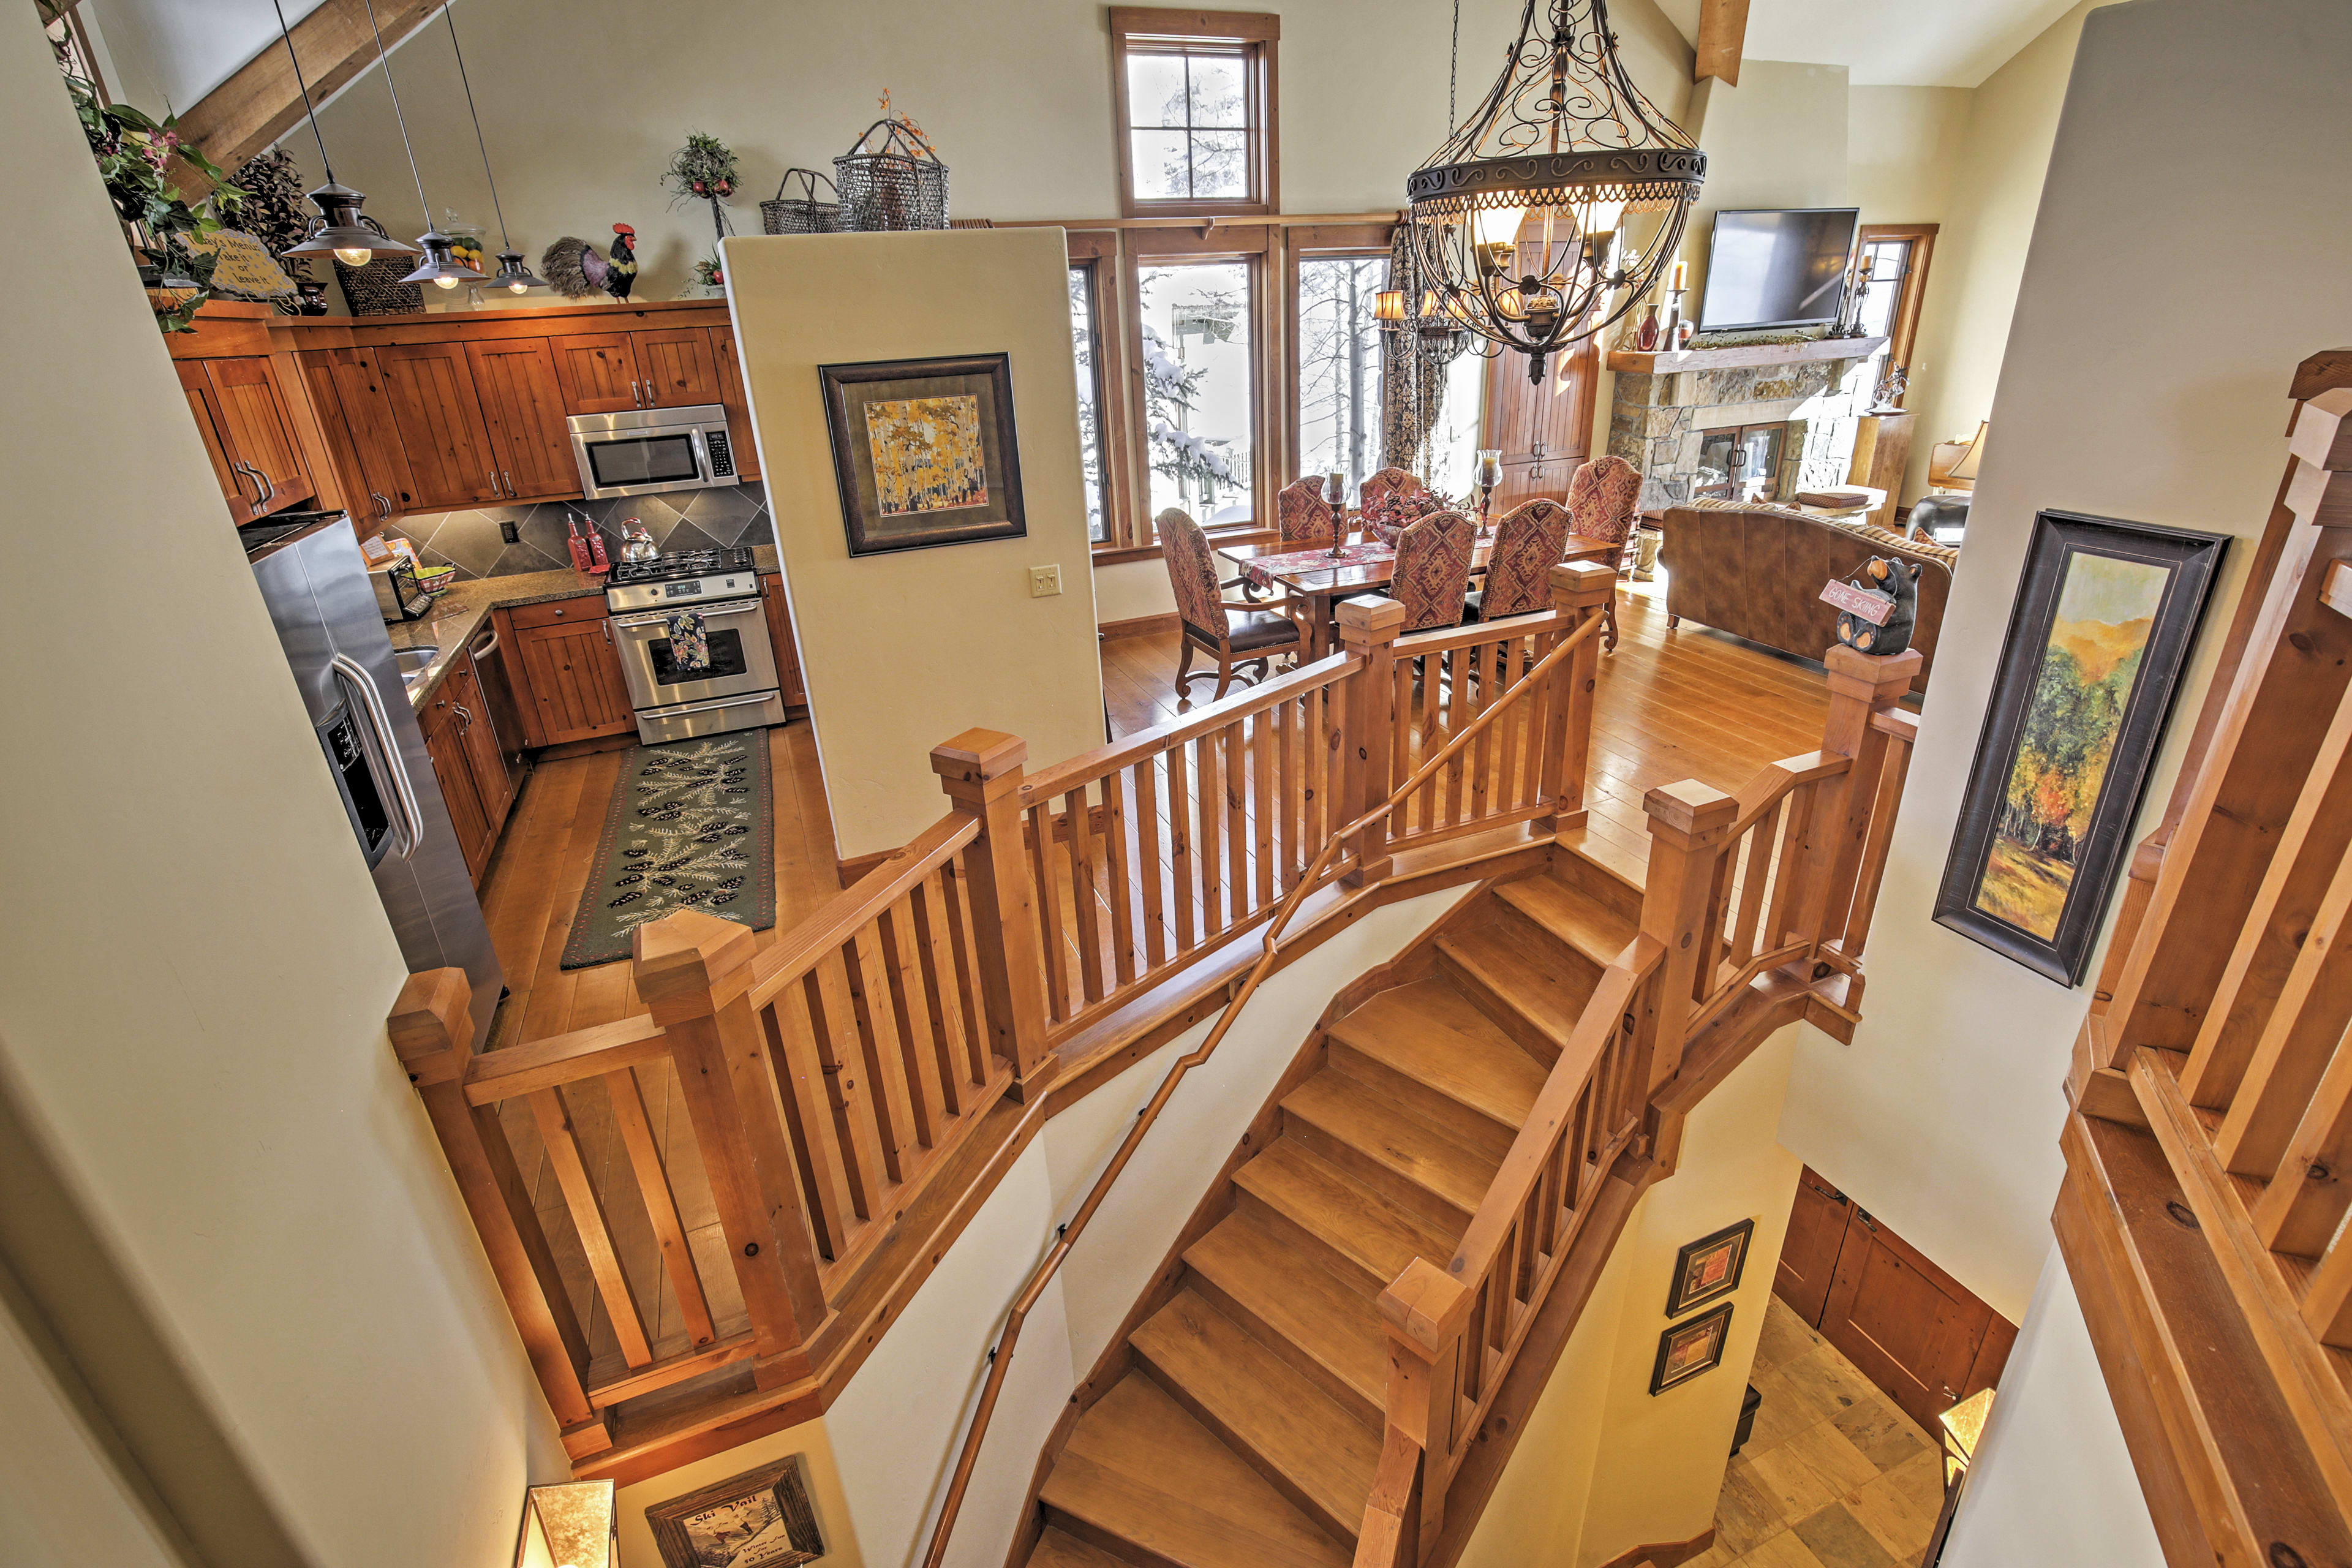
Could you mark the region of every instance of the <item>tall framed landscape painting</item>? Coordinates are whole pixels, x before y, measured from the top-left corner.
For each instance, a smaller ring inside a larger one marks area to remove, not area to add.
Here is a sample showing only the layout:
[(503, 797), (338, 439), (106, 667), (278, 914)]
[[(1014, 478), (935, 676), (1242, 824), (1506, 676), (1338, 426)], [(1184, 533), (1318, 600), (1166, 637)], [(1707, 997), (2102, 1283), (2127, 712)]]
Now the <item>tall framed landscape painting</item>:
[(1026, 535), (1025, 518), (1013, 421), (1009, 355), (1001, 354), (819, 366), (849, 552), (853, 556)]
[(2062, 984), (2078, 984), (2127, 850), (2127, 839), (2228, 537), (2045, 510), (2037, 518), (1934, 919)]

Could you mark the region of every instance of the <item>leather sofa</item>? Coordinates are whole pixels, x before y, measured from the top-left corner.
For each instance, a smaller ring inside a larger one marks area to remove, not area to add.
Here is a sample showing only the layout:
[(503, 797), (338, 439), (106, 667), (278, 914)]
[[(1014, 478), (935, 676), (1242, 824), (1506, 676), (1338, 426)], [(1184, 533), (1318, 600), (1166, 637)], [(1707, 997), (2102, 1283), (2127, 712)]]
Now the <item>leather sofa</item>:
[(1838, 522), (1769, 505), (1700, 501), (1670, 509), (1664, 519), (1660, 562), (1668, 574), (1666, 606), (1672, 626), (1686, 619), (1803, 658), (1818, 661), (1835, 642), (1836, 610), (1818, 597), (1827, 582), (1855, 577), (1874, 555), (1920, 563), (1916, 620), (1912, 644), (1925, 658), (1912, 689), (1923, 692), (1929, 678), (1957, 551), (1864, 524)]

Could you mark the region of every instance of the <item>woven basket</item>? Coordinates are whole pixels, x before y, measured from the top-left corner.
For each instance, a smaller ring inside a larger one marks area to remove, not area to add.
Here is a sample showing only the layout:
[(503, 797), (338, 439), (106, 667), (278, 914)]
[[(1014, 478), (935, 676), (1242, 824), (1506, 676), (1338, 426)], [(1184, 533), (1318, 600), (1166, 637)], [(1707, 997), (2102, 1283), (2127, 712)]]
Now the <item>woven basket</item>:
[[(841, 205), (837, 193), (820, 198), (816, 187), (821, 181), (828, 191), (835, 191), (834, 182), (817, 171), (797, 167), (786, 171), (776, 197), (760, 203), (764, 233), (772, 235), (837, 232), (841, 227)], [(801, 194), (788, 198), (785, 194), (798, 180)]]
[(949, 170), (915, 129), (901, 118), (876, 121), (845, 154), (834, 160), (842, 229), (860, 232), (936, 229), (949, 227)]
[(417, 258), (394, 257), (373, 261), (355, 268), (337, 260), (334, 265), (342, 291), (352, 316), (366, 316), (422, 311), (423, 306), (421, 285), (401, 281), (417, 265)]

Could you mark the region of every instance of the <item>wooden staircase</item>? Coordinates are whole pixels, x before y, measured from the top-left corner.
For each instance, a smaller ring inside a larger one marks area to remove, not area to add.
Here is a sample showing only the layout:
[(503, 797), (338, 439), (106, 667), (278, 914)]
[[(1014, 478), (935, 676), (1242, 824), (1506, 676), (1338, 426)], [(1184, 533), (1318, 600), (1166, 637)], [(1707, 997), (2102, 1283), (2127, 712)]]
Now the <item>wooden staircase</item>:
[(1391, 968), (1383, 988), (1328, 1026), (1278, 1099), (1277, 1135), (1206, 1200), (1176, 1268), (1162, 1270), (1139, 1325), (1109, 1354), (1038, 1492), (1045, 1529), (1025, 1561), (1048, 1567), (1126, 1563), (1168, 1568), (1303, 1568), (1349, 1563), (1381, 1460), (1391, 1357), (1379, 1297), (1413, 1259), (1452, 1258), (1607, 966), (1636, 936), (1640, 892), (1585, 861), (1563, 855), (1543, 874), (1492, 887)]

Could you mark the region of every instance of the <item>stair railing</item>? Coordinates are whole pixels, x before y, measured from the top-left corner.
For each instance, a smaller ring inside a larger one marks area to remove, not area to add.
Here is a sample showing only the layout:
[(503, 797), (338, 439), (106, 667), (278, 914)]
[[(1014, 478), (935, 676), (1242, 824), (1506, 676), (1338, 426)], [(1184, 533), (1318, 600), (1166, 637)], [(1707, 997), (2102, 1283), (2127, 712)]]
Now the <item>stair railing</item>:
[[(975, 1411), (964, 1437), (922, 1562), (923, 1568), (940, 1568), (1026, 1320), (1185, 1078), (1211, 1058), (1274, 967), (1286, 927), (1339, 853), (1352, 847), (1362, 865), (1366, 846), (1383, 843), (1382, 830), (1393, 812), (1537, 691), (1552, 691), (1558, 712), (1565, 713), (1572, 685), (1580, 679), (1589, 690), (1594, 640), (1615, 577), (1612, 572), (1588, 563), (1568, 563), (1551, 569), (1555, 607), (1574, 612), (1577, 622), (1501, 697), (1471, 720), (1381, 801), (1328, 837), (1307, 873), (1286, 896), (1262, 937), (1261, 952), (1199, 1047), (1177, 1059), (1129, 1130), (1070, 1219), (1057, 1228), (1056, 1239), (1014, 1300), (994, 1347)], [(1366, 787), (1365, 747), (1344, 763), (1356, 791)], [(1375, 693), (1385, 709), (1391, 688), (1384, 681), (1360, 683), (1356, 691)], [(1388, 871), (1385, 855), (1379, 857), (1377, 880)], [(1392, 604), (1365, 605), (1368, 610), (1393, 612)], [(1512, 634), (1504, 626), (1491, 634), (1500, 642)], [(1343, 631), (1352, 623), (1341, 605)], [(1395, 616), (1382, 616), (1392, 631)]]

